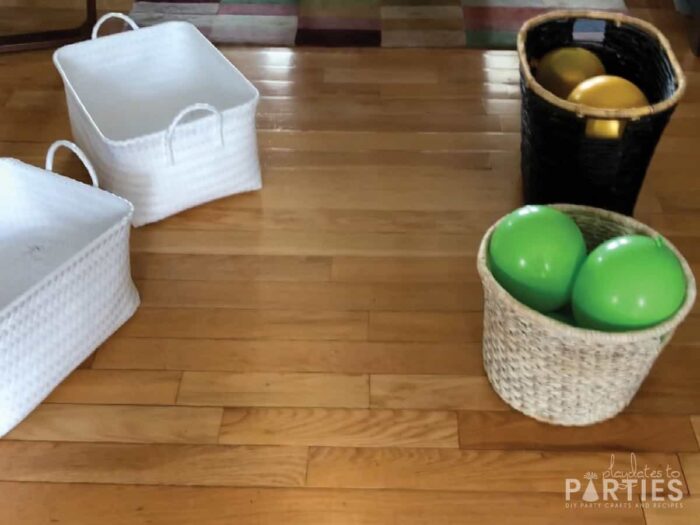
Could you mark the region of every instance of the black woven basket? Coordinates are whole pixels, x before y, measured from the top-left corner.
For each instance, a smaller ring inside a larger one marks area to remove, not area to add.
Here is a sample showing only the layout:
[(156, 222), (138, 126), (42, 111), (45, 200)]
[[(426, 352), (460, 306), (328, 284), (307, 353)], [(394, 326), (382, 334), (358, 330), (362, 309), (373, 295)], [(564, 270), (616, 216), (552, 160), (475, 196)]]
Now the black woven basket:
[[(518, 37), (518, 50), (520, 62), (522, 102), (522, 122), (521, 165), (525, 203), (545, 203), (564, 202), (599, 207), (631, 215), (647, 169), (657, 143), (685, 88), (685, 78), (666, 38), (651, 24), (622, 14), (590, 11), (553, 11), (527, 21), (520, 30)], [(645, 94), (650, 102), (650, 106), (621, 110), (601, 109), (575, 104), (560, 98), (543, 88), (533, 76), (538, 59), (550, 50), (567, 46), (584, 47), (597, 54), (605, 66), (607, 74), (621, 76), (636, 84)], [(585, 133), (586, 120), (591, 117), (624, 121), (624, 131), (619, 139), (588, 138)], [(576, 32), (574, 24), (581, 20), (592, 21), (601, 28), (593, 33)]]

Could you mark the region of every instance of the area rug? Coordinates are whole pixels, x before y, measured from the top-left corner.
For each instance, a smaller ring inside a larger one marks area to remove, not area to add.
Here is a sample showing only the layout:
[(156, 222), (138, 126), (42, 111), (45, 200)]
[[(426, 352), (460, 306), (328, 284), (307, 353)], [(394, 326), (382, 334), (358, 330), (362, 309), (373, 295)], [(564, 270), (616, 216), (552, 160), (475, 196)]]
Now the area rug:
[(185, 20), (194, 24), (215, 43), (292, 46), (297, 45), (328, 46), (514, 48), (517, 31), (525, 20), (552, 9), (600, 9), (618, 11), (626, 11), (624, 0), (232, 0), (210, 1), (195, 0), (181, 1), (177, 0), (159, 1), (136, 1), (131, 15), (139, 25), (150, 25), (170, 20)]

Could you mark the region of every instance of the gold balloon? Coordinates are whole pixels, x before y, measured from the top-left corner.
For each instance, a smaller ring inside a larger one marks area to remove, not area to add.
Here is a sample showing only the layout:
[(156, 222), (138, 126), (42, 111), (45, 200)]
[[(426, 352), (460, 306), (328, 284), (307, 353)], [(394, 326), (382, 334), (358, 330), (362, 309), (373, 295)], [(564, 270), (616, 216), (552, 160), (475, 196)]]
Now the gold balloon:
[(553, 50), (547, 53), (541, 58), (537, 67), (535, 78), (544, 88), (561, 98), (566, 98), (578, 84), (591, 77), (605, 74), (605, 69), (599, 58), (592, 52), (580, 47), (568, 47)]
[[(609, 75), (601, 75), (586, 80), (579, 84), (567, 98), (572, 102), (602, 109), (626, 109), (648, 105), (648, 100), (642, 91), (633, 83), (621, 77)], [(605, 139), (619, 139), (624, 131), (625, 122), (620, 120), (588, 119), (586, 126), (586, 136)]]

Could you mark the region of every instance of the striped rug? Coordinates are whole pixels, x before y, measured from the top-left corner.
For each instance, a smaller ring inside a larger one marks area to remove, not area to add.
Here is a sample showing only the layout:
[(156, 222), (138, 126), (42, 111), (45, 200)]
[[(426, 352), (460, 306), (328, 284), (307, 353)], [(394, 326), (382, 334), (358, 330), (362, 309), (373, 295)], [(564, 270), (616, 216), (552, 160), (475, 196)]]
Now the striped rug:
[(602, 9), (620, 11), (626, 10), (624, 0), (229, 0), (213, 1), (193, 0), (135, 1), (131, 16), (141, 25), (149, 25), (169, 20), (187, 20), (194, 24), (215, 43), (225, 43), (290, 46), (295, 45), (340, 46), (513, 48), (518, 28), (526, 19), (546, 11), (559, 8)]

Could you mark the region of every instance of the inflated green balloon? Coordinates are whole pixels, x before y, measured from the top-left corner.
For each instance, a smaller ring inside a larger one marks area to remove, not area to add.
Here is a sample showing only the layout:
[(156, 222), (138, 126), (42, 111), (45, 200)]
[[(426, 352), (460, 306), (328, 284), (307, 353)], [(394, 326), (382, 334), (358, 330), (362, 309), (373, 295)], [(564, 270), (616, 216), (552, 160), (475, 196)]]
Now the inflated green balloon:
[(576, 323), (573, 317), (572, 312), (567, 309), (561, 309), (556, 311), (547, 313), (546, 315), (551, 318), (562, 323), (572, 326), (576, 326)]
[(661, 237), (654, 238), (638, 235), (616, 237), (607, 241), (592, 251), (582, 266), (575, 281), (572, 299), (573, 312), (577, 323), (582, 327), (606, 331), (622, 331), (646, 328), (662, 322), (674, 315), (685, 301), (686, 281), (682, 266), (674, 253), (665, 243)]
[(489, 266), (496, 280), (514, 297), (526, 305), (541, 312), (551, 312), (564, 306), (570, 299), (574, 278), (586, 255), (586, 249), (583, 235), (573, 220), (567, 214), (546, 206), (526, 206), (511, 213), (500, 222), (492, 234), (489, 245)]

